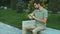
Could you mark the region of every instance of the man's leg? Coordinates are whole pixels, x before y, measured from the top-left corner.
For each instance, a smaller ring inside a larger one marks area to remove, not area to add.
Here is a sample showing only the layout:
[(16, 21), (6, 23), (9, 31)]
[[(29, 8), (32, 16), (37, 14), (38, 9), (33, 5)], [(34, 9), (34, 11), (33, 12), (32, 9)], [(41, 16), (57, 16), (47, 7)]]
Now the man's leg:
[(22, 30), (22, 34), (26, 34), (27, 32), (27, 31), (26, 27), (23, 27)]
[(33, 25), (30, 26), (27, 26), (22, 28), (22, 34), (26, 34), (27, 33), (27, 29), (32, 29), (36, 27)]
[(32, 30), (33, 34), (37, 34), (38, 31), (41, 31), (45, 28), (43, 27), (36, 27), (36, 28)]

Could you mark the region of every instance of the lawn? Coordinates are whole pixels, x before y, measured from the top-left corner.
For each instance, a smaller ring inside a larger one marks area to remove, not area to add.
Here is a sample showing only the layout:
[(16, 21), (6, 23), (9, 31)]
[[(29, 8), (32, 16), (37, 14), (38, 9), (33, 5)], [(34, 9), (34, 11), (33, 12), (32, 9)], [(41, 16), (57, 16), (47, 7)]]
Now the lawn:
[[(24, 20), (28, 20), (27, 15), (27, 13), (23, 12), (25, 13), (18, 13), (14, 10), (6, 10), (2, 9), (1, 11), (0, 9), (0, 22), (1, 22), (11, 25), (20, 29), (22, 29), (22, 21)], [(60, 24), (60, 14), (49, 14), (48, 20), (47, 23), (47, 27), (56, 28), (54, 29), (59, 29), (60, 31), (60, 26), (59, 28)]]
[(60, 31), (60, 14), (49, 14), (48, 20), (47, 23), (47, 27), (50, 27), (55, 29), (59, 29)]
[(21, 14), (18, 13), (14, 10), (0, 10), (0, 21), (7, 24), (14, 26), (20, 29), (21, 27), (21, 22), (20, 24), (21, 20)]

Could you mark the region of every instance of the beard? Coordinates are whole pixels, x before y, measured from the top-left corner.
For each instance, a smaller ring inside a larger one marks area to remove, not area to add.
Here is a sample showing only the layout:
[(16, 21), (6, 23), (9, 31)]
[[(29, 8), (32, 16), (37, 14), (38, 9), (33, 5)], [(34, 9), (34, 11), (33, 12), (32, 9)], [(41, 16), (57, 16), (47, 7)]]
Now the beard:
[(34, 9), (40, 9), (38, 8), (40, 7), (36, 8)]

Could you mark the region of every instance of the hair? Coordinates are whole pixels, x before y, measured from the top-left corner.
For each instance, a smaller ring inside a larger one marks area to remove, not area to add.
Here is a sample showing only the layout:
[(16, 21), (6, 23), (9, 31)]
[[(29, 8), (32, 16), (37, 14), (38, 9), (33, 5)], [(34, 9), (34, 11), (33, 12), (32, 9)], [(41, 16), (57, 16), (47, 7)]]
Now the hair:
[(41, 4), (40, 0), (34, 0), (33, 4), (36, 3), (37, 4)]

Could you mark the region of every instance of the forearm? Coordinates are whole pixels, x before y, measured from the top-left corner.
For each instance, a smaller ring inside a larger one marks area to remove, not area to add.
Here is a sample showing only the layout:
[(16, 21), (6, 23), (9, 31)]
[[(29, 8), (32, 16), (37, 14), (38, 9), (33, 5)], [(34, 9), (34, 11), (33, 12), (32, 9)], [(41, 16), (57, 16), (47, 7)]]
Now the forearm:
[(28, 16), (29, 19), (33, 19), (33, 16), (32, 18), (33, 14), (34, 13), (30, 13)]
[(28, 17), (29, 19), (33, 19), (32, 18), (29, 14)]
[(34, 17), (34, 19), (40, 22), (44, 23), (46, 22), (42, 19), (41, 19)]

